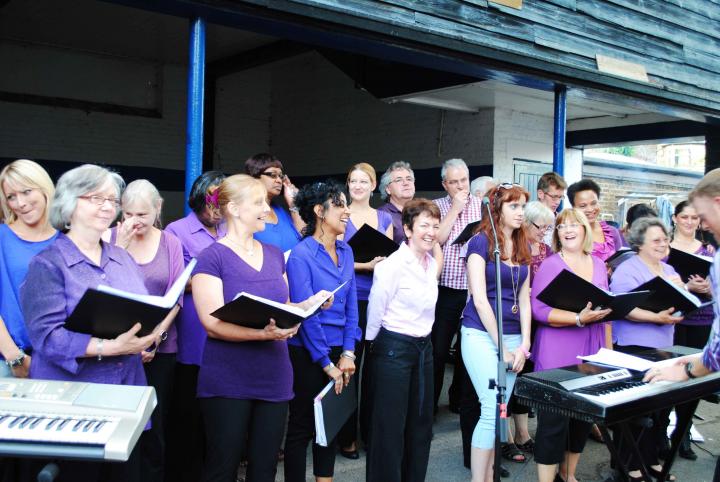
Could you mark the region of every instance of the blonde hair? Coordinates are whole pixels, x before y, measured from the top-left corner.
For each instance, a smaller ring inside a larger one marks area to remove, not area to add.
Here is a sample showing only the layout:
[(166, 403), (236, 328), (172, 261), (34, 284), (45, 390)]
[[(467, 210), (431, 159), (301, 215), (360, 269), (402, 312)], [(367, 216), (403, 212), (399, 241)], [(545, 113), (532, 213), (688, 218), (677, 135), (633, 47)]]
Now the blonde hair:
[(698, 183), (689, 194), (689, 201), (693, 202), (696, 197), (713, 197), (720, 196), (720, 168), (716, 168), (708, 172)]
[(126, 187), (121, 198), (123, 213), (126, 209), (127, 205), (137, 201), (141, 198), (147, 201), (156, 211), (156, 216), (153, 221), (153, 225), (158, 228), (162, 228), (161, 215), (163, 200), (158, 190), (150, 181), (144, 179), (141, 179), (130, 182)]
[(4, 184), (6, 183), (38, 189), (43, 193), (46, 201), (46, 207), (42, 217), (42, 222), (47, 223), (49, 218), (50, 204), (55, 192), (55, 187), (50, 177), (45, 169), (37, 163), (31, 160), (21, 159), (13, 162), (4, 167), (0, 173), (0, 203), (4, 220), (8, 225), (16, 221), (16, 217), (14, 213), (10, 208), (4, 189)]
[(585, 254), (591, 254), (593, 249), (592, 238), (592, 232), (587, 218), (581, 210), (573, 208), (568, 208), (559, 213), (555, 222), (555, 227), (552, 238), (552, 247), (555, 252), (560, 252), (561, 246), (560, 240), (557, 228), (558, 225), (563, 224), (568, 220), (577, 222), (583, 226), (585, 232), (585, 236), (582, 249)]
[(218, 196), (218, 205), (224, 217), (228, 216), (227, 205), (231, 202), (239, 203), (245, 200), (254, 192), (261, 191), (266, 195), (267, 191), (263, 183), (258, 179), (246, 174), (235, 174), (224, 179), (217, 188)]
[(372, 184), (377, 185), (377, 181), (376, 172), (374, 168), (370, 164), (363, 162), (354, 165), (350, 170), (347, 177), (346, 183), (349, 184), (352, 173), (357, 170), (362, 172), (366, 174), (371, 179)]

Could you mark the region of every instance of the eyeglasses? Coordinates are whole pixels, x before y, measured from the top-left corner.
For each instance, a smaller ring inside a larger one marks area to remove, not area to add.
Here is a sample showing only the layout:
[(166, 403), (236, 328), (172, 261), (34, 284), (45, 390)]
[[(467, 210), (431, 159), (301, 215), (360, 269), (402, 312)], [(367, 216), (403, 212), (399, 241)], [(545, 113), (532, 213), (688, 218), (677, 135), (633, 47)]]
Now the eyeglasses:
[(78, 196), (78, 198), (86, 200), (97, 206), (101, 206), (107, 201), (109, 201), (113, 207), (118, 208), (121, 206), (121, 202), (118, 198), (106, 197), (98, 195), (91, 195), (89, 196)]
[(559, 231), (570, 229), (578, 229), (582, 226), (581, 225), (577, 223), (571, 223), (567, 224), (558, 224), (555, 228)]
[(543, 191), (544, 194), (549, 197), (555, 201), (561, 201), (564, 197), (564, 195), (552, 194), (551, 194), (547, 191)]
[(274, 180), (281, 179), (282, 181), (285, 177), (285, 176), (283, 172), (261, 172), (260, 175), (263, 176), (269, 177)]
[(541, 232), (544, 233), (546, 233), (552, 230), (552, 226), (546, 225), (548, 226), (540, 226), (533, 222), (530, 223)]
[(409, 183), (413, 183), (416, 179), (412, 176), (408, 176), (406, 177), (397, 177), (390, 181), (391, 184), (396, 183), (402, 183), (404, 182)]

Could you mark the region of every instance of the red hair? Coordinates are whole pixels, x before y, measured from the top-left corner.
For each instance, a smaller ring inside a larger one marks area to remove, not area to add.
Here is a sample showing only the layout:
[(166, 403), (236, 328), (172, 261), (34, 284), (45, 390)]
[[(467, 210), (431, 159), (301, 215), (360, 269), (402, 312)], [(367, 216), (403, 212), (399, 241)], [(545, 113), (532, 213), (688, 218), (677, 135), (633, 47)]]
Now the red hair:
[[(519, 201), (524, 195), (526, 202), (529, 200), (529, 194), (522, 186), (513, 184), (511, 187), (502, 187), (508, 184), (501, 184), (491, 189), (487, 194), (490, 201), (490, 209), (497, 233), (498, 241), (500, 246), (501, 260), (506, 262), (508, 259), (504, 251), (505, 235), (500, 225), (500, 220), (503, 204), (510, 202)], [(511, 260), (514, 264), (527, 265), (531, 262), (531, 255), (529, 238), (524, 224), (512, 232), (513, 249)], [(485, 234), (488, 240), (488, 255), (492, 258), (495, 247), (490, 221), (485, 211), (483, 211), (483, 216), (480, 224), (476, 232)]]

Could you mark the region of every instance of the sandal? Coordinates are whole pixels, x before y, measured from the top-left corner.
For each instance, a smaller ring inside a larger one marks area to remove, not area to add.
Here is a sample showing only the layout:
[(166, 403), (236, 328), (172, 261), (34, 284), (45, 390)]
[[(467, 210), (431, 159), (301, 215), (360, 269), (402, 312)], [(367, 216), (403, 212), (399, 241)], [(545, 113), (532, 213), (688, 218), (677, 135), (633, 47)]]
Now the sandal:
[(534, 451), (534, 446), (535, 446), (533, 438), (529, 438), (526, 442), (522, 443), (516, 443), (516, 446), (523, 452), (530, 453), (531, 455)]
[[(661, 473), (662, 472), (652, 467), (648, 467), (648, 471), (650, 475), (657, 479), (660, 477)], [(666, 478), (664, 479), (667, 481), (671, 481), (673, 482), (677, 480), (674, 474), (667, 474)]]
[(507, 443), (501, 445), (501, 453), (502, 457), (509, 461), (517, 463), (523, 463), (527, 460), (524, 454), (514, 443)]

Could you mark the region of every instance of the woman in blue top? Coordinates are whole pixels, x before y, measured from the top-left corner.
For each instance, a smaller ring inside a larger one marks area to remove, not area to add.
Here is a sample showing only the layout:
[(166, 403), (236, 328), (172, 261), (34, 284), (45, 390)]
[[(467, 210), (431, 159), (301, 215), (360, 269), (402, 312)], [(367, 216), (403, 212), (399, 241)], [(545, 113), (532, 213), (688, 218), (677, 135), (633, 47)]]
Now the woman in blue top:
[[(352, 201), (351, 207), (352, 211), (343, 237), (344, 241), (349, 241), (365, 223), (392, 239), (393, 235), (392, 217), (389, 213), (376, 210), (370, 206), (370, 198), (376, 186), (376, 172), (370, 164), (360, 163), (352, 167), (347, 178), (348, 191)], [(359, 320), (363, 340), (367, 321), (367, 311), (370, 289), (372, 285), (374, 266), (385, 257), (377, 257), (367, 262), (354, 262), (356, 279)], [(359, 456), (356, 445), (358, 416), (356, 410), (338, 434), (338, 442), (340, 446), (340, 454), (347, 458), (358, 460)], [(369, 418), (369, 380), (370, 376), (368, 370), (364, 368), (362, 378), (363, 382), (362, 399), (360, 403), (362, 416), (360, 422), (362, 439), (367, 442), (367, 434)], [(356, 365), (360, 367), (363, 354), (363, 343), (358, 345)], [(357, 383), (354, 389), (358, 389)]]
[[(482, 408), (480, 419), (474, 431), (471, 444), (471, 469), (473, 482), (483, 482), (493, 479), (496, 391), (489, 388), (489, 380), (497, 377), (498, 331), (496, 307), (497, 287), (495, 282), (494, 243), (489, 217), (484, 216), (478, 233), (467, 243), (467, 273), (470, 297), (462, 315), (461, 339), (463, 360), (481, 403)], [(492, 217), (497, 230), (501, 261), (501, 289), (503, 328), (503, 354), (505, 362), (512, 363), (512, 371), (507, 374), (506, 402), (512, 392), (517, 373), (521, 371), (529, 354), (531, 317), (529, 278), (529, 267), (531, 260), (529, 241), (523, 225), (525, 204), (529, 195), (521, 186), (512, 184), (501, 184), (488, 192)], [(505, 438), (508, 430), (503, 430), (500, 435)]]
[[(296, 188), (284, 174), (283, 165), (277, 157), (267, 153), (260, 153), (249, 158), (245, 163), (245, 170), (247, 174), (260, 180), (264, 185), (267, 191), (266, 201), (271, 209), (265, 220), (265, 230), (256, 232), (254, 238), (259, 241), (276, 246), (283, 252), (292, 249), (301, 239), (300, 233), (305, 225), (294, 203), (294, 197), (297, 192)], [(289, 209), (289, 214), (277, 200), (272, 201), (282, 194)]]
[(0, 317), (0, 351), (6, 363), (0, 364), (0, 377), (6, 376), (27, 377), (30, 365), (32, 348), (28, 336), (19, 300), (19, 288), (27, 273), (30, 260), (55, 240), (57, 232), (48, 221), (49, 201), (54, 196), (54, 185), (46, 171), (38, 164), (29, 160), (16, 160), (5, 167), (0, 174), (0, 206), (2, 210), (5, 224), (0, 224)]
[[(302, 241), (293, 248), (287, 263), (287, 273), (291, 303), (299, 302), (322, 290), (333, 291), (345, 283), (335, 294), (332, 307), (303, 321), (297, 336), (289, 340), (289, 353), (293, 369), (295, 398), (289, 403), (289, 418), (285, 448), (285, 481), (290, 482), (305, 482), (307, 444), (314, 436), (314, 418), (313, 399), (331, 379), (335, 381), (335, 390), (339, 394), (355, 372), (355, 348), (360, 339), (354, 269), (354, 260), (351, 247), (336, 238), (344, 233), (350, 214), (342, 186), (333, 181), (305, 185), (296, 195), (295, 202), (303, 219), (307, 224)], [(313, 443), (313, 462), (317, 482), (330, 482), (334, 476), (335, 444), (331, 439), (326, 448)]]

